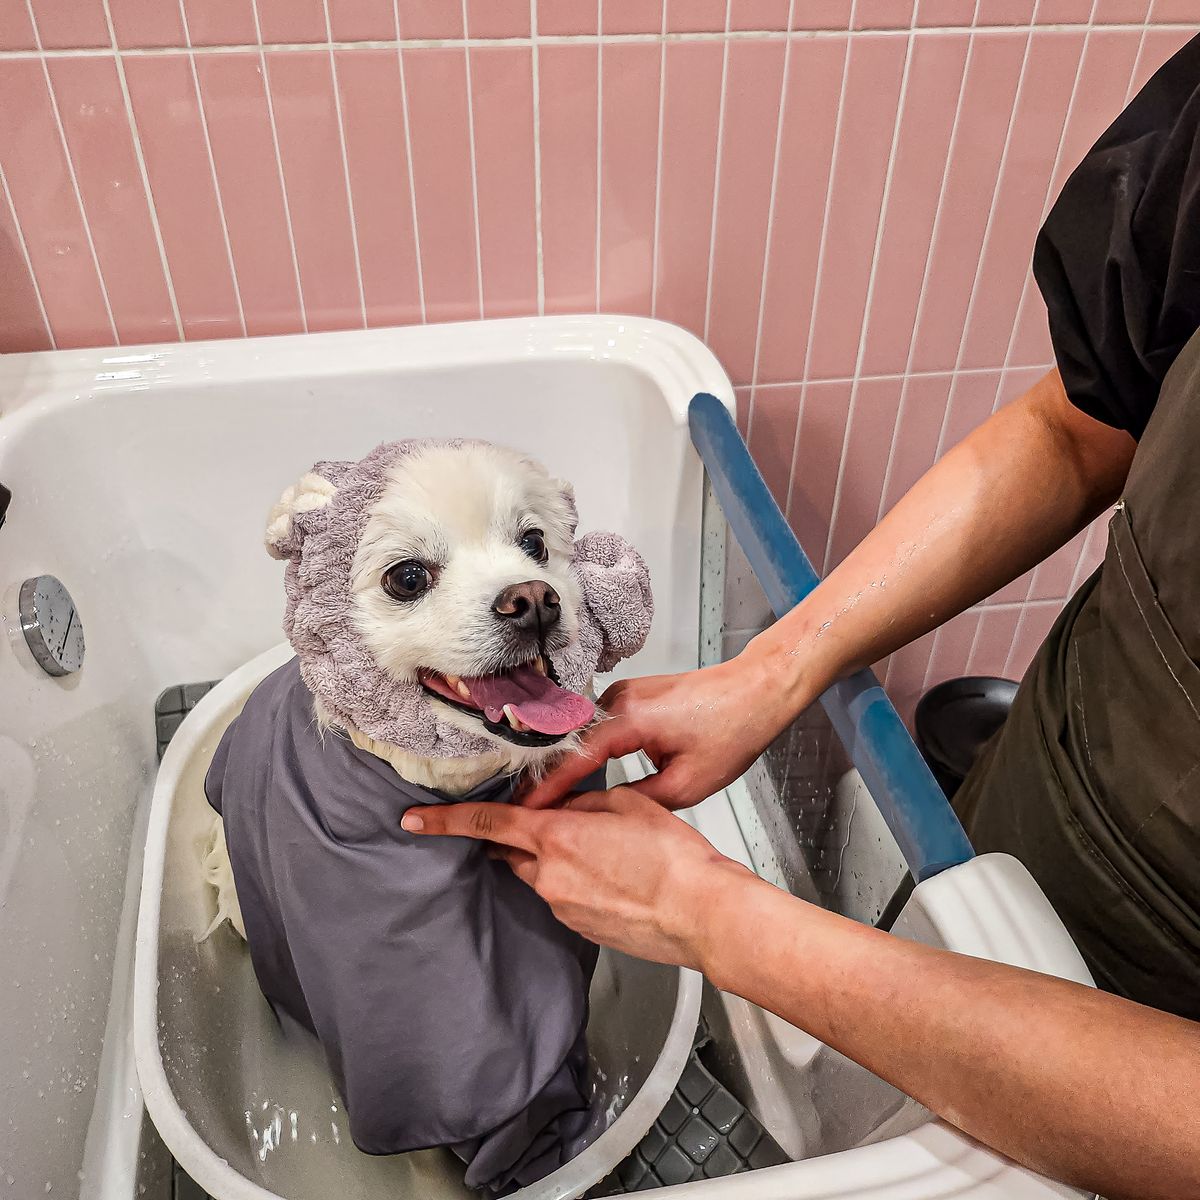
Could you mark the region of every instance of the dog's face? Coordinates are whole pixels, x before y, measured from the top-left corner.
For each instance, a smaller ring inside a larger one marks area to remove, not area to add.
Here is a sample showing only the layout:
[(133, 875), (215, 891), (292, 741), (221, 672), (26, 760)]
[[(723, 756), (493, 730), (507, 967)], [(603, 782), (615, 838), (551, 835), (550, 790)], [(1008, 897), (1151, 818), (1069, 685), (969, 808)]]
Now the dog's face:
[(460, 447), (434, 446), (400, 458), (390, 472), (382, 496), (371, 511), (354, 558), (351, 580), (353, 618), (366, 647), (380, 667), (400, 680), (420, 682), (440, 716), (472, 732), (485, 732), (495, 741), (548, 752), (592, 718), (592, 705), (585, 698), (557, 687), (550, 659), (578, 637), (580, 596), (569, 567), (576, 519), (572, 490), (521, 455), (496, 447), (473, 444)]

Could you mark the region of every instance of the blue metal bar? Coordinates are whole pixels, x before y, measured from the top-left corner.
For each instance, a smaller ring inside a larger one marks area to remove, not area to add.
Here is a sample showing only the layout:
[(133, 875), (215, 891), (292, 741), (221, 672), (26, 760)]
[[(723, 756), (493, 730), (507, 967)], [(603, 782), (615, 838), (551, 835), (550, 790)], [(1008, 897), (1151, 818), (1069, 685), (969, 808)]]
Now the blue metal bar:
[[(961, 825), (873, 672), (864, 670), (831, 686), (820, 701), (887, 823), (917, 883), (973, 857), (973, 851)], [(688, 413), (691, 435), (729, 525), (777, 616), (787, 613), (817, 586), (819, 579), (757, 469), (726, 407), (712, 395), (700, 394), (692, 399)]]

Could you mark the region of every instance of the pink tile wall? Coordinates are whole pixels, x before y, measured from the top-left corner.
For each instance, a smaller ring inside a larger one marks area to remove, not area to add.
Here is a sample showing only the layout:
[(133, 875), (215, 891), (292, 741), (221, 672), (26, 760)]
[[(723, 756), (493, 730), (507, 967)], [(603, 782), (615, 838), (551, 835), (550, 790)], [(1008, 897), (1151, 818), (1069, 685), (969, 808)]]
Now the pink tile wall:
[(768, 223), (771, 213), (772, 182), (776, 140), (770, 134), (779, 128), (779, 99), (788, 44), (783, 40), (738, 41), (729, 45), (723, 119), (725, 128), (759, 129), (759, 136), (722, 139), (715, 207), (706, 327), (707, 339), (732, 376), (740, 380), (752, 378)]
[[(1028, 268), (1035, 232), (1071, 168), (1131, 95), (1200, 26), (1200, 0), (539, 0), (255, 0), (0, 0), (0, 352), (592, 310), (657, 315), (708, 339), (738, 387), (740, 423), (773, 491), (817, 565), (836, 563), (939, 455), (1037, 377), (1051, 360), (1043, 309)], [(930, 681), (967, 670), (1020, 672), (1066, 597), (1103, 554), (1103, 530), (1089, 532), (982, 606), (888, 661), (888, 684), (905, 705)]]
[(143, 342), (177, 338), (181, 331), (174, 312), (169, 267), (155, 245), (156, 224), (136, 156), (133, 132), (125, 110), (116, 64), (111, 58), (65, 57), (49, 60), (49, 73), (64, 132), (66, 147), (90, 229), (119, 339), (124, 342)]
[(337, 51), (335, 57), (347, 161), (368, 325), (384, 325), (420, 322), (423, 316), (407, 138), (405, 134), (405, 106), (398, 54), (390, 50)]
[(591, 312), (598, 308), (599, 130), (599, 52), (593, 44), (548, 46), (540, 52), (540, 95), (538, 133), (541, 155), (541, 209), (545, 310), (550, 313)]
[(662, 95), (660, 46), (650, 43), (615, 43), (603, 48), (601, 64), (602, 107), (601, 112), (599, 279), (599, 306), (601, 310), (650, 315), (653, 284), (655, 214), (657, 197), (658, 131), (657, 116)]
[(207, 132), (210, 140), (225, 220), (248, 334), (286, 333), (305, 328), (293, 238), (285, 199), (274, 130), (262, 68), (257, 55), (207, 55), (194, 58)]
[(684, 41), (667, 44), (664, 53), (664, 94), (661, 105), (660, 169), (658, 175), (658, 210), (656, 224), (656, 288), (652, 298), (653, 314), (703, 337), (705, 326), (718, 139), (720, 129), (723, 53), (718, 42)]
[(232, 337), (246, 334), (230, 245), (227, 240), (210, 147), (190, 59), (183, 55), (129, 59), (125, 64), (126, 79), (146, 167), (152, 201), (157, 213), (184, 334), (188, 338)]
[(535, 140), (531, 49), (523, 46), (472, 48), (469, 53), (478, 212), (483, 315), (488, 318), (521, 315), (536, 311), (538, 305)]
[(470, 108), (467, 92), (467, 56), (464, 50), (447, 48), (406, 48), (402, 54), (415, 193), (415, 214), (426, 320), (435, 321), (475, 319), (481, 316), (482, 290), (480, 277)]
[(264, 58), (297, 263), (309, 330), (315, 331), (365, 326), (357, 237), (350, 201), (339, 104), (331, 54), (321, 50), (308, 53), (270, 53)]

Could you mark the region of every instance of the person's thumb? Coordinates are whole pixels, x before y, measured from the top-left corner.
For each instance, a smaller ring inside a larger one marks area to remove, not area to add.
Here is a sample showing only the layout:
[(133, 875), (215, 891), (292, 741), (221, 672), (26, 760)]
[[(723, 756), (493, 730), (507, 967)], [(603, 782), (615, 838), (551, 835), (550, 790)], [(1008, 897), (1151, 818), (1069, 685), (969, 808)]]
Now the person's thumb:
[(611, 790), (583, 793), (571, 797), (564, 801), (564, 808), (572, 813), (604, 813), (620, 815), (626, 815), (649, 811), (653, 812), (658, 806), (626, 786), (620, 786)]
[(623, 721), (612, 720), (597, 724), (585, 734), (577, 750), (552, 769), (539, 781), (522, 793), (518, 799), (522, 806), (532, 808), (548, 808), (558, 804), (575, 790), (577, 785), (609, 761), (640, 748), (636, 739)]
[(706, 798), (705, 794), (698, 793), (689, 771), (681, 761), (677, 759), (667, 764), (663, 769), (628, 785), (630, 789), (670, 810), (691, 807)]

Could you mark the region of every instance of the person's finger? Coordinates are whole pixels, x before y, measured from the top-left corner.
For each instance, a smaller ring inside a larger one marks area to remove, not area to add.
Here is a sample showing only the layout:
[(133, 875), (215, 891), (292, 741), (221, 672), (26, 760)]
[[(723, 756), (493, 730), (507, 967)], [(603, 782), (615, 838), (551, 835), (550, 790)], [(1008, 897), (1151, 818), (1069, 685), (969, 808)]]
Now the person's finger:
[(402, 818), (401, 827), (412, 834), (467, 837), (516, 848), (532, 853), (536, 850), (537, 834), (546, 815), (503, 804), (489, 803), (461, 803), (461, 804), (417, 806), (409, 809)]
[(642, 748), (640, 738), (627, 722), (616, 719), (596, 725), (586, 733), (578, 749), (550, 771), (538, 782), (518, 798), (522, 807), (535, 809), (552, 807), (573, 791), (578, 784), (611, 759), (618, 758)]
[(538, 871), (538, 861), (535, 855), (520, 850), (508, 849), (503, 857), (508, 864), (514, 875), (531, 888), (535, 888)]
[(624, 814), (641, 811), (647, 806), (647, 801), (629, 788), (623, 786), (612, 790), (584, 793), (571, 797), (565, 804), (571, 812), (578, 812)]
[(597, 707), (607, 713), (615, 715), (622, 696), (628, 689), (628, 681), (621, 680), (611, 684), (600, 697), (597, 702)]
[(692, 796), (692, 783), (685, 776), (681, 763), (670, 763), (662, 770), (627, 785), (630, 789), (654, 801), (661, 806), (671, 810), (688, 807), (705, 798)]

